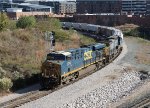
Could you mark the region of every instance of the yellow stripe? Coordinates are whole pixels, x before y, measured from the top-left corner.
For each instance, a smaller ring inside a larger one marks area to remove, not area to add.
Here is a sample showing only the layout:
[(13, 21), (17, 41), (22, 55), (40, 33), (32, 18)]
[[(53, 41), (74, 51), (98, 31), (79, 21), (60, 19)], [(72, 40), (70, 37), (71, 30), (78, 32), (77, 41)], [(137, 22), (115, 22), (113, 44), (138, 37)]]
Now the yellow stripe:
[(100, 60), (97, 61), (92, 63), (84, 66), (84, 67), (79, 68), (75, 70), (69, 72), (61, 76), (65, 77), (68, 76), (68, 75), (76, 72), (80, 70), (93, 64), (97, 62), (102, 61)]
[(85, 67), (80, 67), (82, 68), (79, 68), (75, 70), (69, 72), (61, 76), (65, 76), (64, 77), (69, 75), (70, 74), (74, 73), (82, 69), (83, 68)]

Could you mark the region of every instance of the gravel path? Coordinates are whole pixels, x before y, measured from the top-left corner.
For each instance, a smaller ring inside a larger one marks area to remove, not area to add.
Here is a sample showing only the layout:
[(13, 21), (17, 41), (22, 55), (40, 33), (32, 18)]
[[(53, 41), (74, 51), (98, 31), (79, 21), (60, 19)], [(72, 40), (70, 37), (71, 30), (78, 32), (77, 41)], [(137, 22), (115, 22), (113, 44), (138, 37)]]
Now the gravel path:
[(37, 90), (41, 87), (40, 86), (39, 84), (34, 84), (36, 85), (33, 85), (24, 89), (19, 90), (12, 94), (10, 94), (6, 96), (0, 97), (0, 103), (2, 103), (16, 98), (24, 95), (28, 92)]
[(146, 42), (146, 39), (144, 42), (144, 39), (142, 42), (142, 39), (133, 37), (125, 37), (124, 39), (126, 42), (128, 48), (128, 52), (127, 52), (126, 56), (124, 56), (122, 60), (118, 62), (118, 64), (122, 64), (127, 63), (131, 64), (131, 65), (139, 70), (141, 70), (150, 71), (150, 64), (138, 63), (137, 58), (136, 60), (136, 55), (142, 51), (144, 51), (140, 49), (148, 50), (144, 52), (142, 52), (146, 54), (142, 56), (147, 56), (147, 59), (149, 59), (150, 57), (150, 41), (148, 42), (147, 42), (149, 45), (146, 45), (145, 41)]
[[(122, 71), (130, 64), (127, 64), (117, 65), (118, 61), (124, 57), (127, 52), (127, 47), (124, 43), (124, 48), (120, 56), (114, 61), (109, 65), (93, 74), (77, 82), (62, 89), (48, 95), (39, 99), (23, 105), (24, 106), (20, 106), (20, 108), (30, 108), (34, 107), (39, 108), (48, 108), (63, 107), (61, 108), (71, 107), (75, 108), (76, 107), (96, 107), (98, 104), (103, 105), (104, 108), (110, 101), (115, 101), (121, 97), (126, 95), (133, 89), (137, 86), (140, 81), (138, 74), (135, 72), (128, 72)], [(107, 96), (110, 95), (109, 97)]]
[(108, 107), (108, 104), (117, 100), (118, 100), (124, 96), (128, 95), (128, 93), (134, 89), (141, 81), (139, 77), (139, 74), (135, 72), (131, 72), (129, 73), (125, 73), (118, 79), (113, 81), (106, 85), (102, 86), (98, 87), (100, 88), (95, 89), (88, 93), (76, 99), (74, 100), (76, 101), (71, 101), (65, 104), (58, 108), (60, 108), (91, 108), (101, 108)]

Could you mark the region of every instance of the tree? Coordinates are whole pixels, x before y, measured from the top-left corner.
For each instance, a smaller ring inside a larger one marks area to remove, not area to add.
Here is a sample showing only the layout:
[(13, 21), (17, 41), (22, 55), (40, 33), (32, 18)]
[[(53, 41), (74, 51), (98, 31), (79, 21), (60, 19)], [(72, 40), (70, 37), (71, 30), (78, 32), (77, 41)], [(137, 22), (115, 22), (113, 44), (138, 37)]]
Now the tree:
[(34, 27), (36, 23), (36, 21), (35, 17), (31, 16), (26, 16), (19, 18), (19, 19), (16, 24), (17, 27), (20, 28), (27, 28)]
[(9, 19), (7, 15), (5, 14), (7, 13), (1, 12), (0, 15), (0, 31), (1, 31), (8, 26), (9, 22)]

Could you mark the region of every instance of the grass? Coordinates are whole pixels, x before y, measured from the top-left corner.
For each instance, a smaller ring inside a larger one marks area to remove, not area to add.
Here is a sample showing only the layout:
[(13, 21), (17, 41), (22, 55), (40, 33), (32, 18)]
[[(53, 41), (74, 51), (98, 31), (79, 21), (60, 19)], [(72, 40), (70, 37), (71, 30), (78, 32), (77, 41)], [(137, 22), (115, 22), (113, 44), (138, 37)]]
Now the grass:
[(130, 32), (130, 31), (135, 29), (139, 27), (139, 26), (132, 24), (124, 24), (126, 25), (117, 26), (115, 27), (123, 31), (123, 33), (127, 33)]
[[(51, 18), (50, 19), (42, 21), (37, 21), (36, 27), (32, 28), (20, 29), (15, 27), (15, 21), (10, 21), (11, 26), (10, 26), (5, 30), (0, 32), (0, 63), (2, 68), (7, 72), (5, 76), (3, 77), (8, 77), (12, 79), (13, 80), (18, 81), (22, 80), (20, 78), (24, 79), (27, 76), (32, 76), (32, 74), (38, 74), (40, 71), (40, 67), (42, 62), (45, 58), (47, 53), (49, 53), (50, 46), (50, 42), (46, 40), (45, 39), (45, 32), (48, 31), (55, 31), (56, 35), (56, 43), (55, 50), (65, 50), (71, 48), (78, 48), (82, 45), (88, 44), (95, 43), (95, 40), (91, 38), (83, 36), (83, 35), (77, 33), (76, 31), (72, 30), (62, 30), (61, 27), (59, 20)], [(14, 83), (18, 85), (17, 81)], [(24, 85), (26, 84), (22, 84), (20, 85)]]
[[(150, 36), (147, 31), (148, 29), (140, 28), (139, 26), (131, 24), (127, 24), (119, 26), (115, 27), (123, 31), (124, 35), (125, 36), (136, 37), (140, 46), (141, 46), (137, 52), (136, 56), (135, 57), (138, 63), (143, 64), (150, 65), (150, 41), (147, 39), (150, 39), (149, 36)], [(147, 32), (147, 35), (146, 33)]]
[(150, 41), (148, 40), (146, 40), (142, 38), (138, 38), (138, 42), (146, 45), (150, 45)]
[(142, 39), (143, 38), (138, 38), (138, 44), (139, 42), (142, 46), (142, 47), (138, 49), (140, 50), (138, 50), (136, 55), (135, 58), (136, 58), (138, 63), (143, 64), (150, 65), (150, 41)]
[(143, 64), (150, 65), (150, 59), (149, 61), (150, 57), (146, 57), (145, 54), (139, 52), (135, 57), (136, 58), (138, 63)]
[(123, 31), (125, 37), (126, 36), (139, 37), (145, 39), (150, 40), (150, 28), (142, 27), (140, 27), (136, 25), (132, 24), (124, 24), (126, 25), (117, 26), (115, 27)]

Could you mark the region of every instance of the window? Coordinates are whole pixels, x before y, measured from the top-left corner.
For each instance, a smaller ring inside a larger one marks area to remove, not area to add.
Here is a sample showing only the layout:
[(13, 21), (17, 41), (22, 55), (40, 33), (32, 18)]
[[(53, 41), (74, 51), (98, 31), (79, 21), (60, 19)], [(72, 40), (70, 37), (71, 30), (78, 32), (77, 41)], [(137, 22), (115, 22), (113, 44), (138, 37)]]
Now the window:
[(70, 68), (68, 68), (68, 72), (70, 72)]
[(68, 60), (72, 60), (70, 59), (72, 58), (67, 56), (66, 59)]

